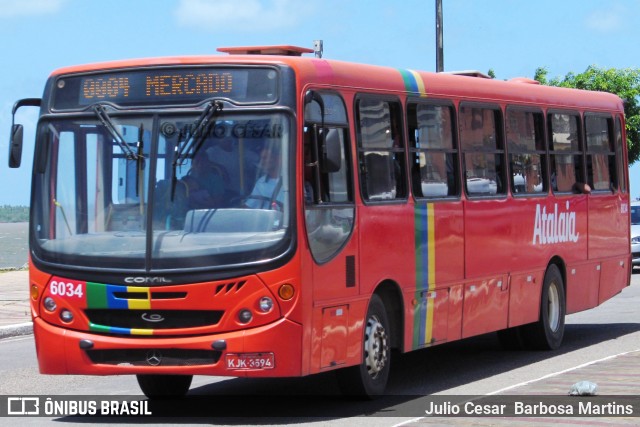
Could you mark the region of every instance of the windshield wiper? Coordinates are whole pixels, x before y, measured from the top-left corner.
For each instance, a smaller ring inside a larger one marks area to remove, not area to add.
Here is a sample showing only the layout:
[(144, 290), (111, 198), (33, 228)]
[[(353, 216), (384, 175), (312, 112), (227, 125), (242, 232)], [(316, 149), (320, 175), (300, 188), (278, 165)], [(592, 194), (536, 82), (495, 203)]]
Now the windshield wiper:
[(136, 158), (137, 162), (136, 173), (136, 196), (139, 197), (142, 189), (141, 185), (142, 183), (140, 176), (144, 167), (144, 157), (143, 153), (144, 149), (144, 140), (143, 142), (144, 134), (144, 128), (143, 123), (140, 124), (138, 135), (137, 150)]
[[(142, 155), (134, 152), (116, 128), (107, 113), (103, 105), (97, 103), (93, 108), (96, 115), (102, 124), (107, 130), (111, 135), (116, 142), (120, 147), (125, 155), (127, 160), (138, 160)], [(137, 144), (141, 144), (140, 140)]]
[(215, 120), (211, 120), (223, 110), (223, 104), (219, 101), (210, 101), (201, 115), (193, 125), (193, 130), (189, 132), (188, 136), (182, 144), (176, 144), (172, 166), (171, 199), (173, 201), (177, 179), (177, 166), (182, 165), (184, 161), (190, 153), (197, 153), (207, 135), (208, 130), (215, 124)]
[(193, 125), (193, 131), (189, 132), (188, 137), (183, 144), (177, 144), (175, 148), (173, 165), (174, 163), (174, 169), (176, 165), (181, 165), (184, 160), (190, 152), (196, 153), (207, 135), (207, 130), (215, 123), (210, 120), (222, 111), (223, 106), (220, 101), (211, 101), (200, 116)]

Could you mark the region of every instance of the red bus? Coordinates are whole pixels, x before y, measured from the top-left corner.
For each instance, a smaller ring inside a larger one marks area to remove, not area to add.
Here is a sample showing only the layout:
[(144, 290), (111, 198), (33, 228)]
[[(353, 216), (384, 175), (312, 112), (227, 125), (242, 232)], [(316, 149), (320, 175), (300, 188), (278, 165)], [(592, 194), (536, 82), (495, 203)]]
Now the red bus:
[[(187, 394), (193, 375), (260, 377), (306, 376), (335, 369), (344, 391), (372, 396), (383, 393), (389, 373), (392, 349), (405, 352), (495, 331), (509, 348), (556, 349), (563, 340), (565, 315), (595, 307), (630, 284), (629, 198), (623, 102), (612, 94), (540, 86), (528, 80), (499, 81), (466, 75), (438, 74), (334, 61), (304, 55), (312, 50), (288, 46), (221, 48), (222, 55), (131, 60), (63, 68), (51, 73), (42, 98), (21, 100), (14, 107), (40, 106), (33, 167), (30, 226), (30, 284), (32, 313), (40, 372), (48, 374), (116, 375), (135, 374), (145, 395)], [(13, 125), (9, 166), (19, 167), (22, 142), (22, 125)]]

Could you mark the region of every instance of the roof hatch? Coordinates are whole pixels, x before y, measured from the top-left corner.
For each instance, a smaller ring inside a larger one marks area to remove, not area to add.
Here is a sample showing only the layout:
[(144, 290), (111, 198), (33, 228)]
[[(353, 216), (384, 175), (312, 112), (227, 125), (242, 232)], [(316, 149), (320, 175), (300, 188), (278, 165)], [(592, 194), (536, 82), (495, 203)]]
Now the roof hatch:
[(273, 55), (296, 56), (300, 56), (304, 53), (314, 53), (314, 49), (302, 47), (286, 45), (278, 45), (274, 46), (256, 46), (234, 47), (222, 47), (217, 49), (217, 51), (227, 53), (233, 55)]

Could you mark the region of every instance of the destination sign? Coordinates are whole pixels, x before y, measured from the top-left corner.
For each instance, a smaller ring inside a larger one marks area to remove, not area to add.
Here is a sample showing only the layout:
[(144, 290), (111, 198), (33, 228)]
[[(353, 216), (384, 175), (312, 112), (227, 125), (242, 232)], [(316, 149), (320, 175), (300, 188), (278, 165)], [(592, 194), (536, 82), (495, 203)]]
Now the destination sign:
[(107, 102), (123, 106), (141, 106), (197, 104), (208, 98), (226, 98), (239, 103), (261, 103), (274, 102), (277, 97), (277, 73), (274, 69), (256, 68), (181, 68), (179, 69), (155, 69), (61, 77), (55, 82), (53, 108), (59, 110), (81, 109), (96, 103)]

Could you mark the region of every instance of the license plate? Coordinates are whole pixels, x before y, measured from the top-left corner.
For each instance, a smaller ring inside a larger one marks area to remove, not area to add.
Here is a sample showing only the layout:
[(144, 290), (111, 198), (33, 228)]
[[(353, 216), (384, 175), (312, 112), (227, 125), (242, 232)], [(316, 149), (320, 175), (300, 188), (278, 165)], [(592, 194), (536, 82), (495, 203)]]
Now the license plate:
[(226, 368), (232, 370), (240, 370), (247, 369), (245, 370), (262, 369), (273, 369), (275, 366), (275, 357), (273, 353), (243, 353), (239, 354), (226, 354)]

